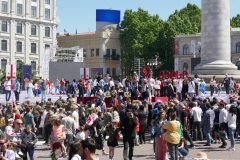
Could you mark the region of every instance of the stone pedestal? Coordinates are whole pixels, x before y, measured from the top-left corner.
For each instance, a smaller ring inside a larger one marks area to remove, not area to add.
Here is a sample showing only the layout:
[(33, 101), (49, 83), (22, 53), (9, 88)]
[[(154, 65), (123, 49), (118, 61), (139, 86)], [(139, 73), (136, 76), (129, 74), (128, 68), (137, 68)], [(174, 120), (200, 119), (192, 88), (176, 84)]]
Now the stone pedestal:
[(201, 63), (194, 68), (193, 74), (218, 75), (222, 75), (227, 73), (233, 75), (240, 74), (235, 65), (231, 63), (231, 58), (230, 25), (230, 0), (202, 0), (202, 23), (201, 30), (202, 28), (201, 35)]

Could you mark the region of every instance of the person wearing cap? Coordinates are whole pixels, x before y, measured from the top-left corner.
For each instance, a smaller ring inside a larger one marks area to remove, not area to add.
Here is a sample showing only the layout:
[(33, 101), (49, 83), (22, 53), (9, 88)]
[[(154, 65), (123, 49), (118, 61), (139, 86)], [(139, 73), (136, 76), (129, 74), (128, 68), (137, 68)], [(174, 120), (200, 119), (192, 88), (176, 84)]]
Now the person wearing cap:
[[(126, 159), (132, 160), (134, 147), (134, 142), (136, 137), (135, 130), (134, 130), (137, 125), (137, 121), (136, 117), (134, 117), (131, 109), (127, 109), (127, 116), (123, 118), (123, 119), (120, 126), (122, 133), (123, 137), (123, 141), (124, 147), (123, 156), (124, 160), (128, 160)], [(128, 151), (128, 146), (129, 148), (129, 154)]]
[(52, 128), (51, 120), (53, 117), (53, 113), (51, 107), (52, 107), (51, 104), (47, 103), (46, 104), (46, 110), (48, 113), (47, 112), (46, 117), (44, 121), (45, 138), (45, 142), (44, 145), (48, 145), (49, 138)]
[(70, 151), (69, 150), (69, 146), (73, 141), (73, 134), (74, 136), (76, 132), (75, 123), (75, 122), (71, 116), (72, 112), (71, 111), (67, 111), (66, 114), (66, 118), (65, 116), (62, 120), (62, 124), (64, 125), (65, 130), (66, 138), (64, 142), (64, 144), (66, 147), (66, 152)]
[(9, 120), (8, 118), (7, 125), (5, 128), (5, 135), (8, 140), (14, 140), (12, 139), (16, 136), (12, 127), (13, 127), (13, 125), (14, 119), (10, 118)]

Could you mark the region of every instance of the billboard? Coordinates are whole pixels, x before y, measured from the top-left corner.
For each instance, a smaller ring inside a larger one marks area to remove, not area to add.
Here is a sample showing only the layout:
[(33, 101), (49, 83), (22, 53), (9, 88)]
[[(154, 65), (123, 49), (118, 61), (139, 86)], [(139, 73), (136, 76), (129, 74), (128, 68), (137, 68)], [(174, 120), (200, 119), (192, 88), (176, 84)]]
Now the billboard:
[(120, 21), (120, 11), (118, 10), (109, 10), (101, 9), (97, 9), (96, 12), (96, 21), (107, 22), (115, 22), (119, 23)]

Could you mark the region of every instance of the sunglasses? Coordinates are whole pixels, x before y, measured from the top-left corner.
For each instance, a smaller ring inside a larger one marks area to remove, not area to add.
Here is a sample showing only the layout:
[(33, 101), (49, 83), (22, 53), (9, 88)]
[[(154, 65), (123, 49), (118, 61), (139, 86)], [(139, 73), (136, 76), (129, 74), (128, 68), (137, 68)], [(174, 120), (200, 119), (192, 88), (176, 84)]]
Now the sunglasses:
[(24, 123), (17, 123), (18, 125), (22, 125)]
[(3, 145), (5, 143), (0, 143), (0, 145)]

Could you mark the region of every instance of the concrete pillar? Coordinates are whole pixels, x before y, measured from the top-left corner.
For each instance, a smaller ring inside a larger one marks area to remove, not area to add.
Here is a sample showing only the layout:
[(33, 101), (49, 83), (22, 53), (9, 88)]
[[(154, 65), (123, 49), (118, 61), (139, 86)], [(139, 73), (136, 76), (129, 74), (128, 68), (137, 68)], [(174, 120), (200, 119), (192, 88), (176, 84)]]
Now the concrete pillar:
[(44, 20), (45, 6), (44, 8), (45, 1), (41, 0), (39, 2), (39, 7), (40, 5), (39, 9), (39, 13), (40, 15), (39, 16), (40, 20)]
[(214, 75), (220, 74), (220, 75), (228, 73), (231, 74), (238, 74), (240, 73), (235, 65), (231, 63), (231, 59), (230, 28), (230, 0), (202, 0), (202, 23), (201, 30), (202, 28), (201, 35), (201, 63), (195, 67), (194, 74), (201, 74)]
[(27, 4), (23, 7), (25, 7), (26, 18), (29, 18), (31, 15), (30, 16), (31, 12), (30, 14), (31, 7), (30, 2), (31, 4), (30, 0), (26, 0), (25, 4), (26, 3)]

